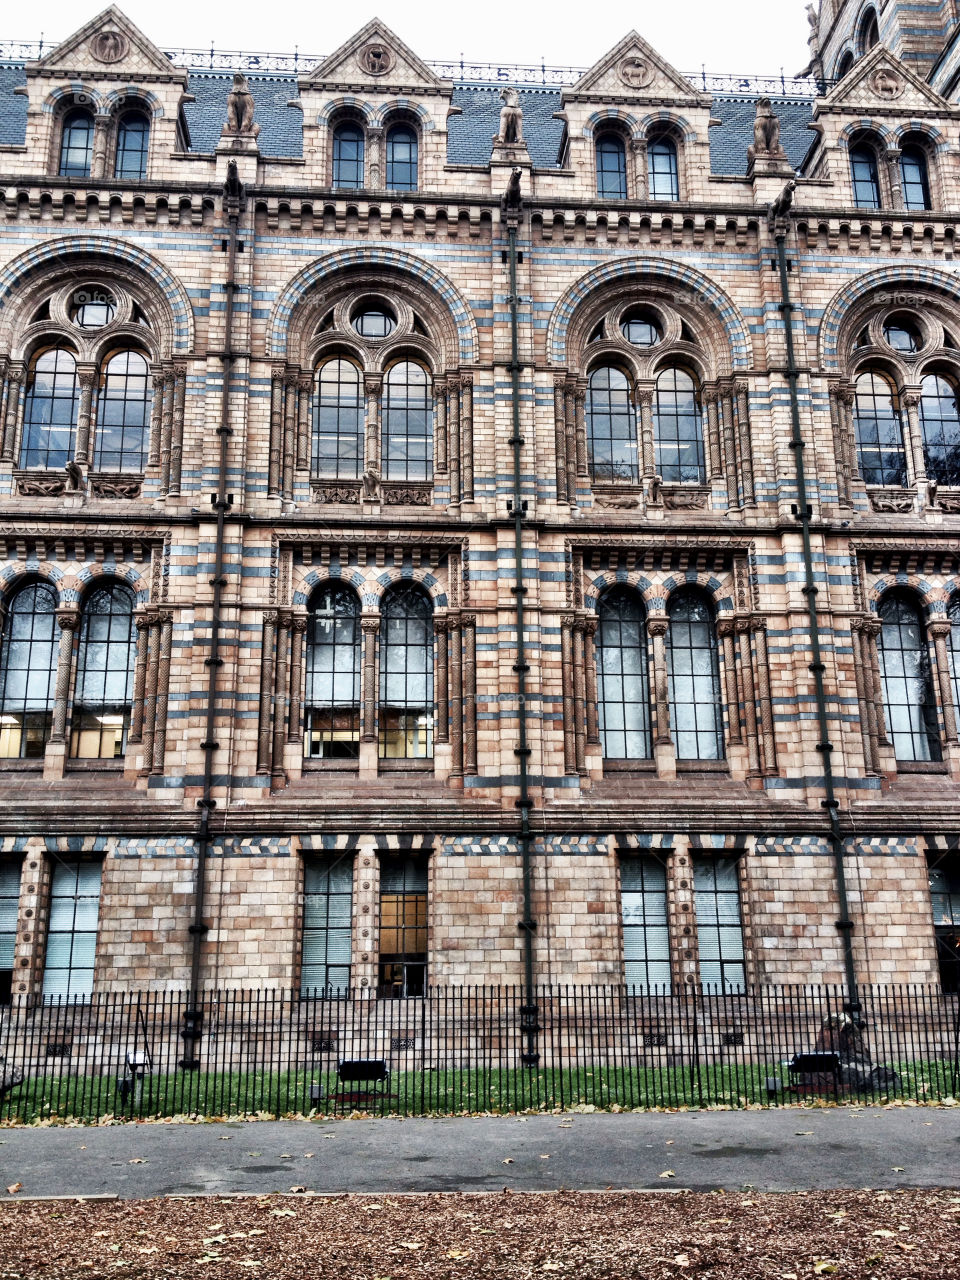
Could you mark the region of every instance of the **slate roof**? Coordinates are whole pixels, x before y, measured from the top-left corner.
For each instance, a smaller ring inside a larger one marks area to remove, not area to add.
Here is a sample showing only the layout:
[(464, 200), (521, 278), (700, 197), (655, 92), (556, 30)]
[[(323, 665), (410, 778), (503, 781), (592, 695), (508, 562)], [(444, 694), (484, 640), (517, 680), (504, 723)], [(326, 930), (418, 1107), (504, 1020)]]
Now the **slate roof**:
[[(453, 104), (463, 112), (448, 120), (448, 161), (452, 164), (487, 165), (493, 136), (497, 131), (501, 105), (499, 97), (501, 85), (461, 84), (454, 87)], [(298, 93), (294, 76), (252, 76), (248, 78), (255, 101), (255, 118), (261, 126), (259, 142), (264, 156), (301, 157), (303, 112), (287, 105)], [(746, 170), (746, 149), (752, 141), (756, 99), (752, 97), (716, 96), (712, 112), (723, 124), (710, 130), (712, 169), (718, 175), (743, 175)], [(184, 108), (191, 135), (192, 151), (212, 153), (220, 136), (233, 76), (225, 73), (191, 73), (188, 87), (197, 100)], [(561, 90), (518, 87), (528, 150), (535, 167), (555, 167), (564, 123), (551, 117), (561, 109)], [(25, 140), (27, 100), (12, 91), (25, 83), (24, 64), (0, 64), (0, 144), (22, 144)], [(782, 143), (793, 166), (799, 167), (813, 139), (806, 127), (812, 115), (812, 102), (798, 99), (773, 99), (773, 108), (780, 117)]]

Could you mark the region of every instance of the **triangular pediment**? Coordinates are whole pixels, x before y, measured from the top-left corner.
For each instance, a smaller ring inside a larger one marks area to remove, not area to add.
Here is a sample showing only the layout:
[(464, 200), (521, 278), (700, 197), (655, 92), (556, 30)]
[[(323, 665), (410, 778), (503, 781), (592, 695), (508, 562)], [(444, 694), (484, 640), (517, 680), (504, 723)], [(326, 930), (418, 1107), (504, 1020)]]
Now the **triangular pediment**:
[(150, 78), (151, 72), (166, 77), (179, 74), (185, 77), (187, 73), (174, 66), (170, 59), (116, 6), (111, 5), (32, 65), (47, 72), (82, 73), (90, 76), (120, 74), (138, 79)]
[(624, 101), (671, 98), (698, 99), (707, 103), (710, 99), (674, 68), (635, 31), (631, 31), (616, 45), (587, 71), (564, 95), (607, 97), (614, 96)]
[(902, 114), (905, 108), (911, 111), (923, 110), (940, 113), (954, 111), (957, 107), (938, 94), (908, 66), (882, 45), (878, 45), (857, 62), (821, 102), (823, 109), (850, 107), (858, 110), (891, 108)]
[(376, 85), (418, 84), (432, 87), (442, 83), (435, 73), (381, 20), (375, 18), (308, 73), (309, 82), (358, 83)]

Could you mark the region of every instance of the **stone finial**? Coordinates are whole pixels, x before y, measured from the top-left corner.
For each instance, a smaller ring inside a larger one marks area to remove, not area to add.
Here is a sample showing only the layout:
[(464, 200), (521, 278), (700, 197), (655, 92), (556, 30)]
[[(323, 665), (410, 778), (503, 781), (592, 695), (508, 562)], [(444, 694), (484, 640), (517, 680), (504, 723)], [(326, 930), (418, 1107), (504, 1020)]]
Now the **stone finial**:
[(780, 159), (785, 158), (785, 152), (780, 141), (780, 122), (772, 107), (772, 103), (770, 97), (761, 97), (757, 104), (754, 131), (754, 143), (748, 147), (748, 161), (752, 162), (759, 158)]
[(260, 126), (254, 122), (254, 100), (245, 74), (236, 72), (233, 79), (233, 88), (227, 98), (227, 119), (222, 129), (222, 136), (239, 137), (243, 136), (256, 138), (260, 131)]

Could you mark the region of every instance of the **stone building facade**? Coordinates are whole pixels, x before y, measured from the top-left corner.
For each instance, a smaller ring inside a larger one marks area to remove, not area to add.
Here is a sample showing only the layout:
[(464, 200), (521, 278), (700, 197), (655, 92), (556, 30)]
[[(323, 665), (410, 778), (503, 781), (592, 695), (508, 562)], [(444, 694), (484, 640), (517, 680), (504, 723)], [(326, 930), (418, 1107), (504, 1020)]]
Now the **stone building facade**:
[[(181, 66), (111, 6), (61, 45), (0, 64), (0, 993), (4, 998), (187, 986), (354, 990), (409, 997), (429, 986), (522, 982), (528, 939), (536, 982), (686, 986), (846, 982), (844, 936), (857, 981), (956, 985), (960, 902), (960, 417), (958, 96), (942, 79), (957, 21), (953, 3), (902, 6), (824, 3), (811, 39), (815, 78), (790, 93), (718, 93), (679, 74), (635, 33), (562, 86), (448, 80), (377, 21), (316, 65), (247, 73)], [(791, 366), (776, 236), (784, 236), (796, 357)], [(768, 207), (793, 181), (793, 207), (768, 220)], [(807, 513), (799, 510), (796, 455), (805, 459)]]

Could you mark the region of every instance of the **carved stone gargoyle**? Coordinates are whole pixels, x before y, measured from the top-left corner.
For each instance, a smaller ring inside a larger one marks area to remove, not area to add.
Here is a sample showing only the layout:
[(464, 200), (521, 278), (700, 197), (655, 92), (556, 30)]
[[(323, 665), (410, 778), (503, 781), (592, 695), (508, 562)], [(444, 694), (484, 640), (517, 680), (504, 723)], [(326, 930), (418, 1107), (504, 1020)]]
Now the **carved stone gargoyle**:
[(524, 146), (522, 119), (522, 112), (517, 91), (512, 88), (506, 87), (501, 90), (500, 97), (503, 103), (500, 115), (499, 128), (498, 134), (493, 137), (494, 146)]
[(770, 97), (761, 97), (757, 103), (754, 131), (754, 141), (747, 151), (748, 162), (752, 162), (759, 158), (784, 159), (786, 154), (780, 140), (780, 122), (772, 107), (772, 103)]
[(247, 77), (238, 71), (233, 77), (233, 88), (227, 98), (227, 119), (223, 126), (221, 136), (246, 137), (258, 138), (261, 126), (254, 122), (254, 101)]

